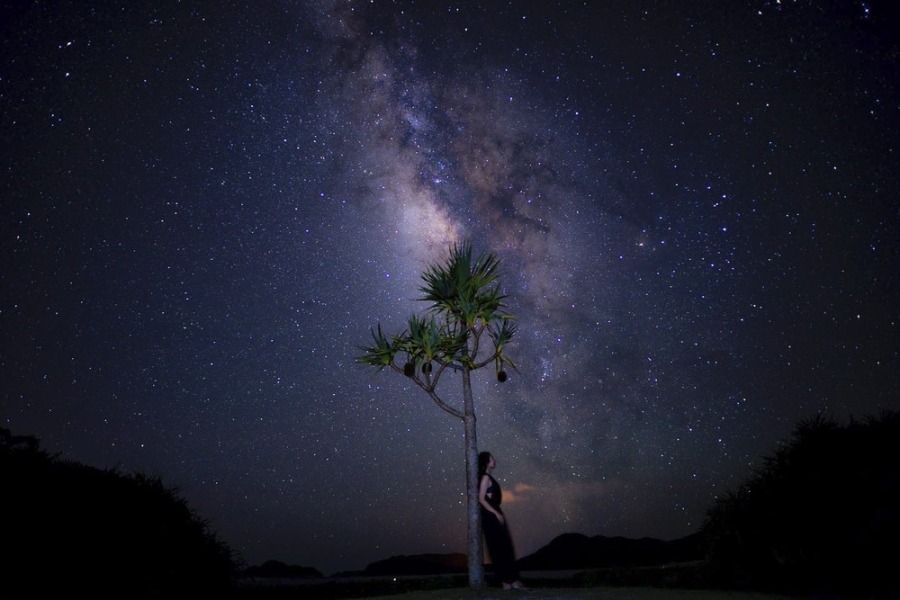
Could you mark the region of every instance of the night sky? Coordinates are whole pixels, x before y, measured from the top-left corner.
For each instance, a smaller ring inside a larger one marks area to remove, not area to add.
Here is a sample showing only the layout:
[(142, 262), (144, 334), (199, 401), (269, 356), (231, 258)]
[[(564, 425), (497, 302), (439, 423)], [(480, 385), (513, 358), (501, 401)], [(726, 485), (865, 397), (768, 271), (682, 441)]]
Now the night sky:
[[(520, 329), (508, 352), (519, 368), (501, 385), (489, 367), (474, 377), (479, 449), (493, 451), (518, 555), (531, 553), (562, 533), (672, 539), (696, 532), (713, 500), (746, 479), (801, 421), (823, 413), (843, 422), (900, 407), (900, 50), (891, 0), (543, 2), (141, 1), (7, 1), (0, 3), (0, 188), (3, 216), (0, 264), (0, 426), (39, 438), (43, 449), (92, 466), (158, 475), (181, 494), (250, 565), (273, 559), (334, 573), (398, 554), (465, 552), (463, 427), (403, 376), (356, 363), (376, 324), (399, 334), (408, 315), (428, 306), (418, 301), (421, 272), (460, 240), (499, 254), (502, 288)], [(450, 402), (460, 401), (461, 379), (452, 375), (441, 389)]]

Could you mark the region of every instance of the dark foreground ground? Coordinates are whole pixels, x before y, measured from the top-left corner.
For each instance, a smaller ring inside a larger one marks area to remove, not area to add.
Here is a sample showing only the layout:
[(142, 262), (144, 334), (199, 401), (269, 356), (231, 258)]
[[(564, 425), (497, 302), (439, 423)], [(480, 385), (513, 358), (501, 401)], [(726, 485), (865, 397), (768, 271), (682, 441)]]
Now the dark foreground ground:
[[(355, 596), (371, 600), (591, 600), (595, 599), (610, 600), (784, 600), (795, 598), (791, 596), (750, 592), (717, 591), (713, 590), (691, 590), (639, 587), (611, 587), (602, 586), (589, 588), (544, 587), (534, 588), (528, 591), (504, 591), (498, 588), (490, 588), (477, 595), (466, 587), (414, 591), (373, 596)], [(247, 598), (288, 598), (287, 594), (259, 592), (247, 596)], [(307, 598), (304, 594), (298, 592), (295, 588), (289, 595), (293, 598)]]
[(491, 584), (479, 595), (468, 588), (466, 576), (412, 577), (331, 580), (323, 581), (257, 580), (243, 582), (235, 598), (241, 600), (301, 598), (305, 600), (344, 600), (348, 599), (389, 600), (586, 600), (591, 599), (622, 600), (782, 600), (798, 596), (748, 592), (672, 587), (661, 585), (608, 585), (585, 582), (582, 573), (572, 572), (523, 573), (523, 580), (531, 589), (527, 591), (505, 591)]
[(756, 593), (697, 590), (682, 590), (650, 588), (595, 587), (597, 588), (536, 588), (530, 591), (515, 592), (492, 589), (477, 597), (471, 592), (465, 589), (410, 592), (398, 595), (375, 597), (381, 600), (454, 600), (471, 600), (476, 597), (485, 600), (585, 600), (592, 599), (615, 600), (774, 600), (786, 599), (790, 597)]

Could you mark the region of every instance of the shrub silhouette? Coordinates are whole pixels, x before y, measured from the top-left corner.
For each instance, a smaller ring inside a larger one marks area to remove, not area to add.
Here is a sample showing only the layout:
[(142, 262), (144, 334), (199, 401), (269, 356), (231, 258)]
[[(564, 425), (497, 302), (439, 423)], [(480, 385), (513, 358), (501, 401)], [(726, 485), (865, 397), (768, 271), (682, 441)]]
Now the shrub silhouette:
[(8, 560), (3, 565), (4, 588), (27, 590), (57, 590), (114, 593), (123, 597), (153, 596), (176, 597), (199, 591), (223, 591), (231, 586), (237, 567), (232, 550), (209, 530), (208, 522), (200, 518), (172, 488), (166, 488), (158, 477), (101, 470), (51, 456), (40, 450), (36, 437), (12, 435), (7, 429), (0, 429), (0, 488), (5, 509), (0, 516), (0, 528)]
[(830, 418), (818, 417), (799, 423), (789, 442), (781, 446), (746, 483), (719, 500), (709, 509), (701, 531), (707, 541), (709, 564), (716, 582), (720, 585), (846, 595), (883, 595), (897, 592), (897, 582), (892, 574), (897, 558), (896, 547), (900, 530), (900, 413), (887, 411), (877, 417), (840, 426)]

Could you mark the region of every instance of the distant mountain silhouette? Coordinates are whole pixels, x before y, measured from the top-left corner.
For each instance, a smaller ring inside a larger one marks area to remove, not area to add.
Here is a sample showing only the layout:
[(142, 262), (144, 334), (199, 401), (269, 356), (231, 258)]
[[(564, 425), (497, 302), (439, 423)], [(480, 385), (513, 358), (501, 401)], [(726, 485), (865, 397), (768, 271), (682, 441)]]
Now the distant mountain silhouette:
[(465, 554), (459, 553), (443, 554), (399, 555), (371, 563), (359, 574), (363, 576), (386, 576), (390, 575), (399, 576), (445, 574), (463, 573), (467, 571), (467, 558)]
[(280, 561), (274, 560), (269, 560), (261, 565), (248, 567), (243, 571), (242, 575), (246, 577), (271, 578), (288, 578), (319, 579), (324, 577), (320, 571), (314, 568), (295, 565), (288, 565)]
[[(652, 538), (632, 539), (621, 537), (589, 536), (577, 533), (566, 533), (555, 538), (547, 545), (518, 561), (519, 569), (523, 571), (541, 571), (568, 570), (623, 566), (654, 566), (677, 562), (688, 562), (703, 558), (700, 534), (694, 534), (672, 541), (664, 541)], [(460, 553), (441, 554), (399, 555), (371, 563), (362, 571), (351, 571), (337, 573), (331, 576), (337, 578), (346, 577), (416, 576), (466, 573), (467, 569), (467, 555)]]
[(655, 566), (675, 562), (685, 562), (702, 559), (703, 555), (700, 534), (694, 534), (672, 541), (667, 541), (651, 538), (632, 539), (621, 537), (589, 536), (578, 533), (566, 533), (555, 538), (547, 545), (518, 561), (519, 569), (524, 571), (547, 570), (564, 570), (624, 566)]

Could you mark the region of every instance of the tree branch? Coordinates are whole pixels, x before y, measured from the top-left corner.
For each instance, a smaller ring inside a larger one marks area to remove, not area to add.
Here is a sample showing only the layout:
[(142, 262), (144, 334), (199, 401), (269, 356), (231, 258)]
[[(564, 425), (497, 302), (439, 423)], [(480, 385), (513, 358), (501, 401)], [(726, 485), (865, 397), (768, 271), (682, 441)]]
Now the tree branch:
[[(425, 382), (416, 374), (408, 378), (413, 380), (415, 384), (425, 391), (441, 409), (458, 418), (464, 419), (464, 414), (460, 411), (447, 404), (434, 391), (441, 374), (446, 367), (452, 367), (456, 366), (448, 363), (439, 363), (442, 364), (430, 385)], [(390, 367), (399, 373), (403, 373), (403, 369), (392, 362)]]
[(426, 390), (429, 395), (438, 406), (442, 409), (450, 414), (464, 420), (464, 414), (445, 403), (437, 394), (432, 391)]
[(489, 364), (500, 356), (500, 353), (495, 351), (492, 355), (483, 361), (475, 365), (473, 369), (479, 369)]

